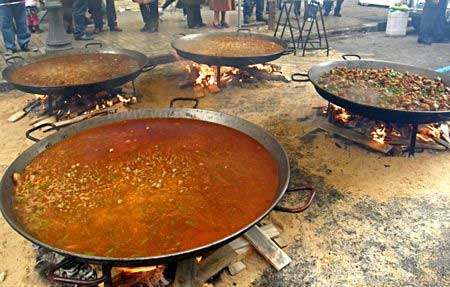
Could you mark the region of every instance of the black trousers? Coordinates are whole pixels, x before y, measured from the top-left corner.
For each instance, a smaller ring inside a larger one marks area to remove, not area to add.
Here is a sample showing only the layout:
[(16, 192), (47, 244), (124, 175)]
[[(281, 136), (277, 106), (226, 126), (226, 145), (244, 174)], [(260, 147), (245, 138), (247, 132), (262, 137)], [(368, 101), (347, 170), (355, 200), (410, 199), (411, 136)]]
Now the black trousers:
[(447, 0), (440, 0), (438, 4), (433, 3), (432, 1), (428, 0), (425, 4), (421, 21), (419, 35), (419, 40), (427, 42), (439, 42), (445, 38), (445, 29), (446, 23), (445, 14), (447, 6)]
[[(102, 0), (89, 0), (89, 8), (91, 12), (94, 22), (95, 27), (101, 30), (103, 27), (103, 19)], [(114, 0), (106, 0), (106, 14), (109, 28), (114, 29), (117, 25), (117, 19)]]
[(159, 19), (158, 6), (158, 1), (153, 1), (147, 4), (141, 4), (139, 5), (141, 14), (144, 22), (146, 24), (151, 25), (156, 22), (157, 24)]
[(117, 18), (114, 0), (106, 0), (106, 14), (109, 28), (112, 29), (114, 29), (117, 25)]
[(166, 0), (164, 4), (162, 5), (162, 9), (164, 10), (170, 5), (176, 1), (177, 0)]
[(93, 19), (95, 28), (97, 28), (101, 30), (103, 27), (103, 19), (102, 4), (102, 0), (89, 0), (88, 2), (88, 6)]
[(187, 23), (189, 28), (192, 28), (203, 23), (203, 22), (200, 10), (200, 6), (199, 4), (193, 5), (189, 5), (185, 4), (184, 7), (186, 9), (187, 17)]

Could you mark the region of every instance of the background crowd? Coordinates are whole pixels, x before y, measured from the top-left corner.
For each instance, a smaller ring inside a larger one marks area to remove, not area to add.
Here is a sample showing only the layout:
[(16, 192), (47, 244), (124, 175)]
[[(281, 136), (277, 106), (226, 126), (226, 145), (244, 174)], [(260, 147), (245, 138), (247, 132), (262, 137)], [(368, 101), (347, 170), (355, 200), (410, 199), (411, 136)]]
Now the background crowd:
[[(73, 34), (75, 40), (94, 40), (94, 34), (103, 32), (105, 23), (105, 17), (110, 32), (119, 32), (123, 31), (118, 25), (114, 0), (62, 0), (64, 15), (64, 20), (67, 32)], [(209, 9), (213, 11), (214, 15), (212, 26), (217, 29), (228, 28), (227, 11), (236, 10), (235, 0), (166, 0), (159, 9), (158, 0), (130, 0), (139, 5), (140, 10), (144, 24), (141, 30), (142, 32), (153, 33), (158, 31), (161, 13), (176, 1), (176, 8), (182, 9), (187, 21), (188, 28), (197, 29), (205, 26), (201, 13), (201, 5), (208, 3)], [(43, 31), (39, 28), (38, 8), (38, 0), (0, 0), (0, 22), (6, 56), (19, 51), (29, 51), (30, 33), (39, 33)], [(426, 0), (418, 41), (425, 44), (446, 41), (444, 36), (445, 22), (445, 12), (448, 0)], [(255, 19), (259, 22), (266, 22), (264, 15), (266, 0), (243, 0), (243, 24), (249, 24), (254, 10), (256, 15)], [(333, 16), (341, 17), (341, 7), (344, 0), (316, 0), (322, 3), (325, 17), (330, 15), (334, 4)], [(287, 1), (294, 1), (294, 14), (300, 15), (302, 2), (307, 6), (307, 0), (283, 0)], [(85, 29), (90, 20), (94, 23), (94, 29), (89, 32)], [(281, 0), (277, 0), (277, 7), (281, 8)], [(17, 41), (19, 47), (16, 46), (16, 37)]]

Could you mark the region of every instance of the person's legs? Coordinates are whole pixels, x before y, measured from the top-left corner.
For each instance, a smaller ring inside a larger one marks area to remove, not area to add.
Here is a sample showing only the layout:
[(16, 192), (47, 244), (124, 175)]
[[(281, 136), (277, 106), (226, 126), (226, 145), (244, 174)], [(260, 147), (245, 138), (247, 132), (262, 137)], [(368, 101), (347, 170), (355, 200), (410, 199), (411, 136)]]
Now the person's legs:
[(172, 3), (176, 1), (177, 0), (166, 0), (164, 4), (163, 4), (161, 8), (162, 8), (162, 10), (168, 9), (166, 8), (172, 4)]
[(301, 12), (301, 1), (299, 0), (295, 2), (294, 5), (294, 12), (296, 16), (299, 16)]
[(203, 22), (203, 20), (201, 14), (201, 7), (200, 5), (196, 5), (196, 8), (194, 12), (195, 13), (195, 17), (197, 25), (199, 25), (201, 27), (206, 26)]
[(324, 12), (324, 16), (328, 16), (330, 13), (333, 6), (333, 1), (329, 0), (325, 0), (323, 3)]
[(187, 18), (187, 22), (188, 28), (195, 28), (196, 25), (195, 20), (195, 13), (194, 11), (195, 9), (194, 5), (189, 5), (185, 4), (184, 7), (186, 11)]
[(86, 26), (85, 19), (85, 15), (88, 5), (87, 0), (74, 0), (73, 3), (73, 11), (72, 11), (74, 22), (74, 29), (73, 33), (75, 38), (79, 38), (85, 36), (86, 34), (85, 30)]
[(446, 40), (446, 28), (447, 24), (446, 22), (446, 18), (447, 0), (440, 0), (437, 7), (436, 17), (435, 22), (433, 34), (433, 42), (442, 42)]
[(31, 21), (33, 26), (36, 33), (41, 33), (42, 31), (39, 26), (38, 8), (39, 7), (34, 6), (30, 8), (31, 16)]
[(214, 11), (213, 24), (214, 27), (220, 27), (220, 18), (219, 20), (220, 15), (220, 11)]
[(4, 6), (0, 6), (0, 25), (1, 27), (4, 46), (7, 49), (11, 50), (15, 52), (17, 50), (15, 42), (15, 30), (11, 5), (8, 5)]
[(92, 16), (94, 22), (94, 26), (96, 29), (95, 33), (96, 31), (97, 33), (100, 32), (103, 28), (103, 21), (102, 4), (102, 0), (88, 0), (88, 5), (90, 8)]
[(117, 27), (117, 18), (114, 0), (106, 0), (106, 13), (107, 17), (108, 25), (111, 31), (120, 31), (122, 30)]
[(141, 30), (142, 32), (146, 32), (150, 26), (150, 13), (149, 9), (148, 4), (140, 4), (139, 6), (142, 17), (144, 23), (144, 27)]
[(252, 14), (253, 2), (253, 0), (244, 0), (243, 4), (243, 8), (244, 22), (245, 24), (249, 24), (249, 20)]
[(20, 3), (22, 4), (11, 5), (12, 7), (12, 12), (16, 28), (16, 32), (18, 40), (18, 43), (22, 51), (28, 51), (28, 47), (30, 40), (31, 36), (27, 26), (26, 23), (26, 8), (24, 3)]
[(153, 1), (148, 4), (149, 10), (150, 22), (150, 26), (148, 30), (150, 32), (158, 32), (159, 22), (158, 2), (159, 1)]
[(344, 1), (345, 0), (337, 0), (336, 5), (334, 11), (334, 16), (341, 17), (340, 10), (341, 12), (341, 7)]
[(264, 12), (264, 0), (256, 0), (256, 20), (259, 21), (265, 21), (263, 14)]
[(420, 43), (427, 44), (431, 44), (433, 40), (433, 35), (434, 29), (435, 24), (434, 24), (438, 14), (438, 8), (437, 4), (436, 4), (431, 1), (426, 1), (423, 11), (418, 38), (418, 42)]

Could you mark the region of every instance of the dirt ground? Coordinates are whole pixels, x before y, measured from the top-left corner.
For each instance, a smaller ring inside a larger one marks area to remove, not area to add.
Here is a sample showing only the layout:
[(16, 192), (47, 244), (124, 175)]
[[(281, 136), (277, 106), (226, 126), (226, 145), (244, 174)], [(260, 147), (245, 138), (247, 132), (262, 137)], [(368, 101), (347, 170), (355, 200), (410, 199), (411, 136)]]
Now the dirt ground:
[[(402, 157), (390, 157), (369, 151), (357, 145), (347, 144), (320, 131), (316, 136), (303, 137), (311, 128), (316, 120), (314, 107), (322, 106), (326, 104), (308, 83), (280, 82), (266, 82), (222, 89), (221, 93), (201, 95), (200, 108), (214, 110), (238, 116), (261, 126), (276, 136), (288, 152), (292, 171), (291, 186), (312, 184), (318, 193), (312, 207), (300, 215), (271, 212), (268, 219), (279, 227), (289, 244), (285, 251), (294, 259), (292, 263), (280, 272), (276, 272), (256, 253), (249, 254), (244, 261), (248, 269), (233, 277), (224, 271), (214, 286), (439, 286), (450, 286), (450, 216), (449, 212), (450, 182), (448, 175), (450, 168), (450, 152), (421, 153), (412, 158)], [(31, 245), (11, 229), (4, 220), (0, 218), (0, 272), (6, 272), (6, 279), (0, 286), (48, 286), (40, 280), (33, 269), (35, 261)], [(179, 89), (176, 84), (183, 76), (183, 63), (175, 63), (159, 67), (139, 78), (137, 86), (143, 100), (131, 108), (152, 108), (167, 107), (171, 98), (186, 96), (200, 96), (189, 89)], [(0, 95), (0, 167), (4, 171), (11, 162), (32, 143), (23, 136), (31, 121), (28, 117), (16, 123), (10, 123), (5, 120), (32, 96), (14, 91)], [(329, 59), (319, 53), (304, 58), (287, 56), (278, 61), (287, 76), (296, 71), (306, 71), (314, 64), (338, 57), (334, 52)], [(301, 200), (295, 195), (289, 195), (283, 204), (298, 205)]]

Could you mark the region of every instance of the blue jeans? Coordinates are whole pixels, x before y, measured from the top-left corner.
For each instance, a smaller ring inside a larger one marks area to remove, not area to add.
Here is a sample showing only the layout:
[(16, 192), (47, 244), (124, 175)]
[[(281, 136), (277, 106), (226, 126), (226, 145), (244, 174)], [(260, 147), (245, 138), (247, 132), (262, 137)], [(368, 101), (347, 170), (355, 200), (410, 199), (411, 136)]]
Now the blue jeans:
[[(21, 49), (26, 47), (30, 40), (30, 34), (27, 27), (26, 22), (26, 10), (24, 2), (19, 4), (0, 6), (0, 22), (4, 45), (5, 48), (13, 50), (16, 50), (15, 37), (17, 33), (17, 37), (18, 43)], [(2, 4), (10, 1), (0, 1)]]
[(253, 7), (256, 3), (256, 15), (257, 19), (263, 17), (264, 1), (265, 0), (244, 0), (244, 4), (243, 5), (244, 7), (243, 12), (244, 16), (251, 17), (253, 8)]
[(88, 6), (88, 0), (74, 0), (72, 8), (74, 10), (72, 11), (74, 22), (74, 29), (73, 33), (75, 38), (78, 38), (84, 35), (86, 26), (85, 19), (85, 14), (87, 10)]

